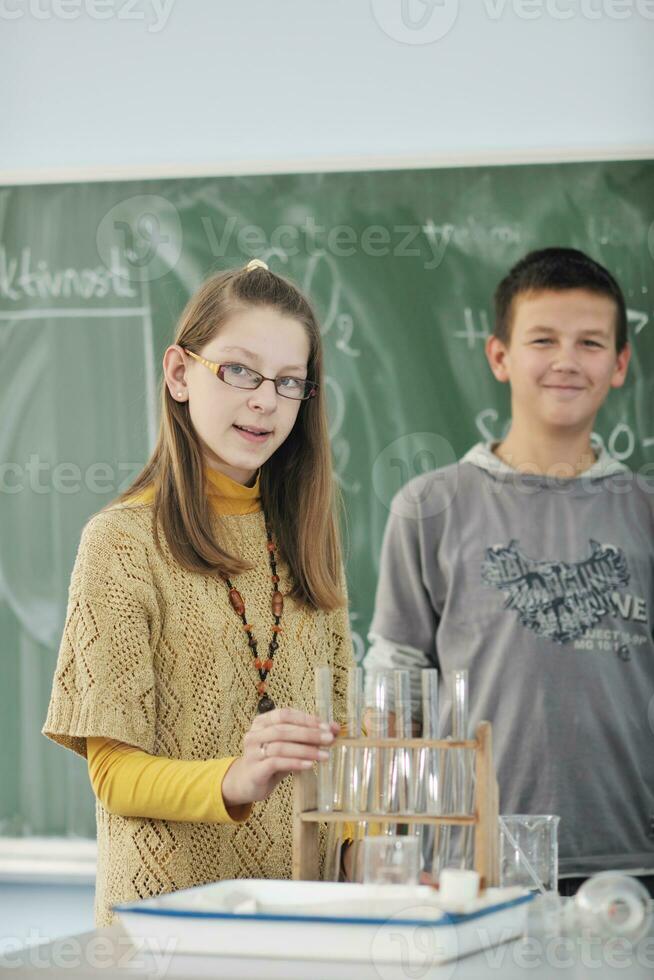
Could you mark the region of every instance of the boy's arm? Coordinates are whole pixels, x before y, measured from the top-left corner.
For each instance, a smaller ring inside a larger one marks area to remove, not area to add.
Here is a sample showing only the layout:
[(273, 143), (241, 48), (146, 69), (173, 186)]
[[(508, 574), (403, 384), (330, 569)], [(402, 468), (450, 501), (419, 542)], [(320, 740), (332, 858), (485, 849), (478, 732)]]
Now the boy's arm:
[(421, 689), (420, 669), (438, 666), (435, 641), (439, 618), (431, 597), (437, 584), (426, 580), (425, 550), (435, 551), (438, 546), (438, 529), (433, 518), (424, 518), (418, 508), (422, 494), (415, 491), (416, 483), (403, 489), (393, 502), (383, 541), (373, 620), (369, 637), (371, 646), (364, 662), (365, 676), (365, 704), (369, 709), (373, 704), (373, 673), (383, 670), (402, 668), (410, 670), (412, 716), (415, 724), (420, 721)]
[[(410, 673), (411, 712), (413, 721), (413, 735), (419, 734), (421, 727), (421, 682), (420, 671), (433, 665), (426, 653), (408, 645), (398, 644), (370, 632), (368, 639), (371, 644), (363, 663), (365, 675), (365, 694), (366, 716), (374, 703), (374, 675), (379, 672), (397, 669), (407, 669)], [(369, 729), (369, 719), (365, 718), (366, 728)]]

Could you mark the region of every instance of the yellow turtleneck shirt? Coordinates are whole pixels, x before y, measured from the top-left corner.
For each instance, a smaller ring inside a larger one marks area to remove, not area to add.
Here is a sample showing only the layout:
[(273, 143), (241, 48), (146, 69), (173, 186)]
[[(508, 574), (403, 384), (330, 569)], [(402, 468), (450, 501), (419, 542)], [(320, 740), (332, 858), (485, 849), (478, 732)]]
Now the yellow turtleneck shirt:
[[(84, 529), (70, 584), (68, 607), (44, 734), (85, 758), (96, 798), (98, 861), (96, 884), (96, 924), (110, 925), (116, 904), (227, 878), (258, 877), (291, 877), (291, 779), (283, 780), (267, 800), (228, 810), (221, 795), (223, 776), (242, 750), (242, 739), (256, 713), (258, 674), (239, 619), (230, 606), (224, 582), (183, 569), (174, 559), (161, 535), (162, 551), (155, 544), (152, 523), (151, 492), (96, 514)], [(269, 692), (275, 703), (315, 713), (314, 673), (316, 665), (329, 664), (334, 672), (334, 719), (345, 722), (347, 673), (353, 661), (347, 606), (328, 612), (307, 607), (286, 595), (276, 661), (269, 678)], [(216, 532), (226, 535), (231, 547), (252, 567), (234, 578), (262, 650), (268, 643), (271, 624), (271, 584), (259, 487), (246, 488), (211, 469), (208, 474)], [(280, 554), (277, 565), (282, 592), (290, 591), (290, 570)]]

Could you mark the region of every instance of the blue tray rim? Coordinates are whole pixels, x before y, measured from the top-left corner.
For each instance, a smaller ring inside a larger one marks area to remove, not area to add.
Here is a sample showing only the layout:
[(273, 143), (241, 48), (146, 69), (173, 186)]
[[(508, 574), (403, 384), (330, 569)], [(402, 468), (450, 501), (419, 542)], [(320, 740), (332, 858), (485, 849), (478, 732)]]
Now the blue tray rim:
[(530, 894), (468, 913), (443, 913), (441, 918), (435, 921), (430, 919), (403, 919), (392, 916), (385, 918), (368, 918), (356, 917), (284, 915), (275, 913), (255, 913), (213, 912), (196, 910), (153, 908), (138, 904), (122, 904), (113, 907), (115, 912), (160, 917), (185, 919), (242, 921), (259, 922), (284, 922), (350, 925), (371, 925), (380, 926), (391, 922), (395, 925), (412, 926), (428, 926), (434, 928), (459, 925), (485, 916), (530, 902), (536, 896)]

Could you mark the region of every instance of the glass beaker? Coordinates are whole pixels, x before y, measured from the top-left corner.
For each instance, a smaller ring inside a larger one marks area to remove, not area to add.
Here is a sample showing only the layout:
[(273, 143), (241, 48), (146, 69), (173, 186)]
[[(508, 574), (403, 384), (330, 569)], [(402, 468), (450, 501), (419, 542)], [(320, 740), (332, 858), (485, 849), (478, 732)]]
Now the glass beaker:
[(556, 815), (532, 815), (517, 814), (499, 816), (500, 856), (500, 884), (504, 887), (518, 885), (544, 894), (558, 891), (558, 826), (560, 818)]
[(402, 836), (391, 834), (364, 838), (363, 844), (363, 883), (368, 884), (389, 884), (412, 885), (418, 884), (420, 867), (419, 839), (414, 836)]

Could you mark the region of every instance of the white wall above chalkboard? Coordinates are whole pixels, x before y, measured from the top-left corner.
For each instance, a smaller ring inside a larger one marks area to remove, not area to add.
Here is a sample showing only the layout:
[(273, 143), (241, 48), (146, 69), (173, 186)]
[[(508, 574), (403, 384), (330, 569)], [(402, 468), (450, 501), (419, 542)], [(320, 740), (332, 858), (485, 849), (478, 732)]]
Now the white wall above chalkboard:
[(116, 180), (118, 167), (134, 178), (182, 174), (306, 170), (353, 169), (362, 157), (364, 169), (387, 165), (494, 162), (559, 159), (626, 158), (653, 144), (652, 115), (654, 10), (651, 0), (423, 0), (285, 0), (223, 0), (219, 3), (186, 3), (173, 0), (108, 0), (96, 16), (92, 0), (69, 0), (59, 17), (56, 4), (13, 0), (0, 10), (0, 64), (5, 82), (0, 110), (0, 182), (19, 172), (82, 179), (80, 168)]

